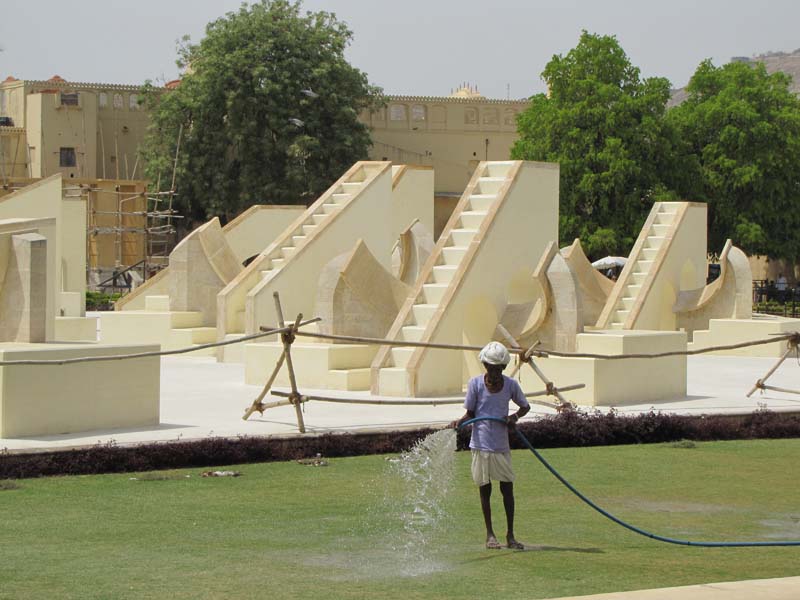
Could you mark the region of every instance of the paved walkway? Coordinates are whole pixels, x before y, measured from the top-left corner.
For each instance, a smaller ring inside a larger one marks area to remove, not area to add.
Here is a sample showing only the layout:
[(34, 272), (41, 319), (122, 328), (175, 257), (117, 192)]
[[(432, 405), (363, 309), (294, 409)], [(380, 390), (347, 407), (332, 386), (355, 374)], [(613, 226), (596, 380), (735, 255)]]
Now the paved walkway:
[[(293, 406), (285, 406), (266, 411), (263, 416), (256, 413), (246, 422), (240, 417), (260, 391), (260, 386), (244, 385), (244, 366), (240, 364), (217, 363), (213, 358), (176, 356), (162, 358), (161, 403), (161, 424), (153, 428), (93, 431), (80, 433), (0, 440), (0, 448), (13, 452), (38, 451), (103, 444), (112, 441), (121, 445), (158, 441), (199, 439), (212, 436), (225, 437), (270, 435), (293, 436), (298, 434)], [(753, 358), (696, 356), (688, 358), (688, 397), (667, 403), (617, 407), (621, 414), (632, 414), (657, 410), (682, 414), (745, 414), (761, 408), (777, 411), (800, 412), (800, 396), (771, 392), (748, 399), (744, 395), (775, 361), (770, 358)], [(464, 414), (459, 405), (429, 406), (369, 406), (311, 402), (303, 405), (307, 430), (312, 433), (393, 430), (431, 425), (443, 425)], [(787, 361), (769, 382), (777, 386), (800, 388), (800, 368), (796, 361)], [(551, 409), (535, 405), (528, 419), (544, 414), (553, 414)], [(604, 412), (609, 407), (597, 407)]]
[(717, 583), (627, 592), (618, 592), (586, 596), (574, 596), (557, 600), (798, 600), (800, 596), (800, 577), (789, 578), (753, 580), (747, 581)]

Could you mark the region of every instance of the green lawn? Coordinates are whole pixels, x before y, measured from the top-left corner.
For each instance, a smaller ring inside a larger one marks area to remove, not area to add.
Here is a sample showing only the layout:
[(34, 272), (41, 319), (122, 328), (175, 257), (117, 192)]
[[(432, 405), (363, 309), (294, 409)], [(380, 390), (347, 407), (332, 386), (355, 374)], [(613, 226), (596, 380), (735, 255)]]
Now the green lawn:
[[(528, 451), (516, 451), (517, 536), (533, 548), (522, 552), (484, 550), (478, 497), (469, 477), (469, 454), (459, 452), (447, 526), (416, 553), (403, 552), (402, 528), (390, 511), (396, 482), (386, 474), (389, 464), (384, 456), (333, 459), (327, 468), (281, 463), (238, 466), (242, 478), (201, 478), (199, 469), (165, 472), (166, 480), (131, 480), (131, 474), (21, 480), (18, 489), (0, 489), (0, 598), (435, 598), (542, 598), (730, 580), (800, 575), (800, 548), (699, 549), (659, 543), (624, 530), (583, 505), (542, 468)], [(579, 489), (622, 518), (660, 534), (696, 540), (800, 539), (800, 484), (797, 477), (800, 440), (703, 443), (693, 448), (657, 445), (548, 450), (543, 454)], [(498, 535), (504, 532), (498, 489), (493, 497)]]

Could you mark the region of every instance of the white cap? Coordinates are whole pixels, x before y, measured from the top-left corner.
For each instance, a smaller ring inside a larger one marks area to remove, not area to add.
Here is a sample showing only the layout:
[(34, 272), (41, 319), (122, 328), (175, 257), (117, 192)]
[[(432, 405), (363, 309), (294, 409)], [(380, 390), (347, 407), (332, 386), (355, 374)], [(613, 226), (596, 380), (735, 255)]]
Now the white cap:
[(479, 355), (479, 360), (483, 363), (493, 365), (508, 365), (511, 359), (510, 354), (506, 347), (501, 342), (492, 341), (485, 346), (481, 351)]

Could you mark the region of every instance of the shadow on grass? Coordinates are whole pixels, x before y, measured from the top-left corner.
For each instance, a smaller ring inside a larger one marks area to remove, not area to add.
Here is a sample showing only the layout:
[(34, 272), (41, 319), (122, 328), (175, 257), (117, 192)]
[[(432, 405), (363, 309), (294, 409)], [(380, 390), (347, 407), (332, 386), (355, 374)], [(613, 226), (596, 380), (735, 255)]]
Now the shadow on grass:
[(606, 552), (600, 548), (592, 547), (565, 547), (545, 545), (525, 545), (524, 550), (514, 550), (509, 552), (506, 548), (499, 550), (487, 550), (486, 554), (475, 558), (462, 561), (458, 564), (466, 564), (488, 560), (503, 557), (508, 557), (514, 554), (532, 552), (566, 552), (596, 554), (602, 554)]

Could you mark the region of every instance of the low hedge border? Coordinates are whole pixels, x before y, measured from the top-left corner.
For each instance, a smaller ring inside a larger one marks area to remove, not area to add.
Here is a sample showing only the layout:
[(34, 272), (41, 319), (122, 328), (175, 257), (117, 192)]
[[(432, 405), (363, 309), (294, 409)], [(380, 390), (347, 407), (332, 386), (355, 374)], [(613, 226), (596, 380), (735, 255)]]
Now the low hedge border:
[[(263, 437), (209, 438), (195, 441), (155, 443), (121, 447), (113, 442), (81, 449), (13, 455), (7, 451), (0, 451), (0, 480), (62, 475), (79, 475), (203, 467), (262, 462), (294, 460), (316, 456), (339, 457), (400, 452), (409, 448), (418, 440), (433, 432), (433, 428), (421, 428), (416, 430), (374, 433), (348, 433), (286, 438)], [(800, 415), (759, 411), (743, 416), (683, 416), (654, 412), (626, 417), (612, 410), (608, 413), (568, 411), (519, 424), (519, 428), (537, 448), (571, 447), (671, 442), (682, 440), (702, 441), (800, 437)], [(458, 439), (458, 449), (468, 448), (469, 431), (461, 430)], [(523, 448), (516, 436), (511, 436), (513, 448)]]

